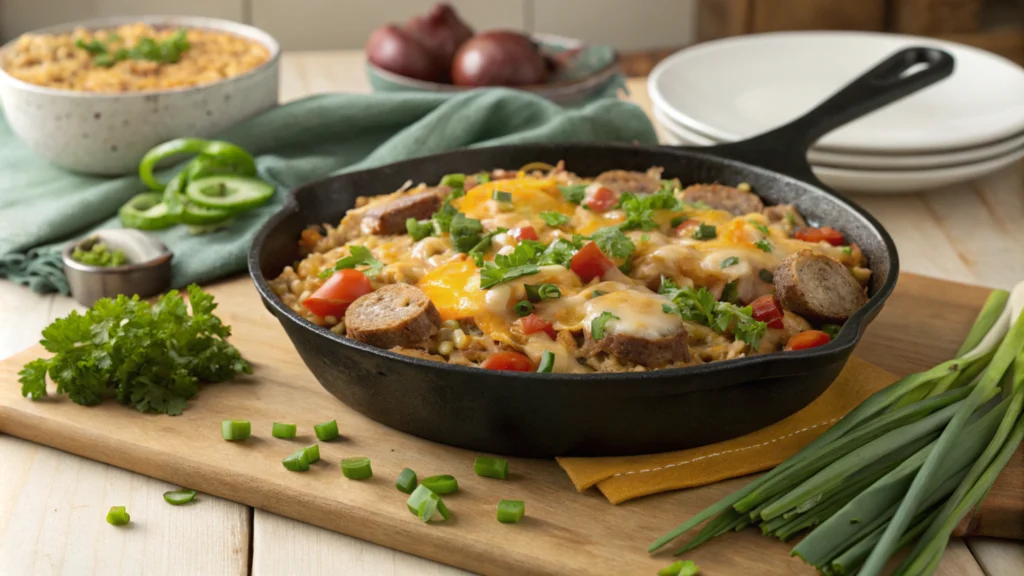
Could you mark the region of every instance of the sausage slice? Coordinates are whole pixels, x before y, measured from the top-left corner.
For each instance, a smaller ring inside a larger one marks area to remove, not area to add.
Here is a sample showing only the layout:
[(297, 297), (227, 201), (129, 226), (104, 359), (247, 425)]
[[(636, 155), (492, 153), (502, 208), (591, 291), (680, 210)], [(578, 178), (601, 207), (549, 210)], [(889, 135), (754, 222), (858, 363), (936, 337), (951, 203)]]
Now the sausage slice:
[[(681, 361), (688, 361), (690, 357), (687, 332), (679, 315), (664, 310), (663, 305), (668, 302), (663, 296), (639, 291), (630, 290), (612, 292), (589, 300), (585, 306), (587, 313), (583, 323), (584, 343), (580, 351), (585, 357), (602, 352), (623, 361), (630, 362), (650, 368), (658, 368)], [(605, 312), (609, 312), (619, 319), (608, 322), (599, 340), (594, 339), (592, 333), (592, 320)]]
[(836, 260), (825, 255), (808, 250), (803, 250), (785, 258), (775, 270), (773, 281), (776, 293), (783, 307), (809, 319), (827, 322), (842, 322), (848, 318), (867, 301), (865, 291), (846, 267)]
[(432, 302), (419, 288), (406, 284), (399, 283), (386, 285), (357, 299), (350, 305), (345, 314), (346, 335), (354, 339), (380, 348), (389, 349), (397, 346), (410, 347), (432, 336), (438, 332), (441, 322), (440, 314)]
[(586, 356), (601, 352), (614, 356), (619, 359), (650, 368), (659, 368), (680, 361), (688, 361), (690, 357), (687, 333), (684, 329), (673, 335), (655, 339), (651, 339), (625, 334), (607, 334), (600, 340), (594, 341), (588, 328), (584, 329), (585, 342), (580, 351)]
[(716, 184), (694, 184), (684, 189), (682, 193), (684, 200), (690, 202), (702, 202), (713, 209), (724, 210), (739, 216), (762, 211), (764, 207), (763, 203), (757, 195), (751, 192), (745, 192), (733, 187)]
[(363, 217), (360, 227), (364, 234), (387, 235), (406, 233), (406, 222), (407, 218), (424, 219), (429, 218), (440, 208), (442, 201), (442, 196), (436, 188), (428, 188), (424, 190), (403, 195), (377, 205), (369, 205)]
[(641, 195), (655, 193), (660, 189), (662, 168), (656, 167), (644, 172), (640, 172), (620, 170), (613, 170), (604, 172), (598, 175), (594, 180), (603, 186), (621, 194), (625, 192), (630, 192)]

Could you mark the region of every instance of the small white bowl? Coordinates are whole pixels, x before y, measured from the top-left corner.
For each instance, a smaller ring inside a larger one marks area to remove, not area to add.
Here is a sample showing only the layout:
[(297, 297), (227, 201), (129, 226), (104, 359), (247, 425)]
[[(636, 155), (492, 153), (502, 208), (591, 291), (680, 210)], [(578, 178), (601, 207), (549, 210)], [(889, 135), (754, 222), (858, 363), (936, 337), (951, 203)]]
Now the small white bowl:
[[(273, 37), (258, 28), (226, 20), (198, 17), (148, 15), (112, 17), (69, 23), (37, 30), (31, 33), (63, 34), (76, 28), (103, 29), (139, 22), (161, 27), (187, 27), (221, 31), (256, 41), (271, 52), (268, 61), (249, 72), (210, 84), (169, 90), (111, 94), (53, 89), (17, 80), (0, 67), (0, 98), (7, 121), (16, 135), (36, 153), (57, 165), (72, 171), (102, 175), (121, 175), (135, 172), (142, 156), (153, 146), (178, 137), (202, 137), (210, 135), (276, 106), (278, 97), (280, 47)], [(12, 48), (14, 40), (0, 48), (0, 62), (6, 51)]]

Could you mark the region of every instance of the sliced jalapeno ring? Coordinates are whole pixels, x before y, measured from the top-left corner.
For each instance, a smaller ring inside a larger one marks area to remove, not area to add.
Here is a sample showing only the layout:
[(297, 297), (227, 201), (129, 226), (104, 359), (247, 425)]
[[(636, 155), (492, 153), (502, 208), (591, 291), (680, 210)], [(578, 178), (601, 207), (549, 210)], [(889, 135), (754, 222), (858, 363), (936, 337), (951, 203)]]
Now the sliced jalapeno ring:
[(221, 167), (231, 167), (233, 173), (249, 176), (256, 175), (255, 162), (251, 154), (240, 147), (230, 143), (221, 141), (213, 141), (196, 138), (181, 138), (166, 142), (155, 147), (145, 154), (139, 164), (139, 174), (140, 178), (146, 186), (154, 190), (164, 190), (165, 186), (158, 181), (153, 173), (156, 166), (161, 161), (174, 156), (189, 154), (196, 155), (202, 155), (216, 160)]
[(162, 200), (166, 206), (169, 213), (176, 216), (180, 216), (187, 201), (184, 197), (183, 192), (187, 181), (184, 171), (175, 175), (168, 184), (164, 190)]
[(119, 209), (119, 216), (123, 225), (128, 228), (133, 228), (145, 230), (157, 230), (166, 228), (177, 223), (177, 217), (169, 212), (167, 205), (162, 202), (163, 193), (157, 192), (147, 192), (135, 196)]
[(202, 207), (192, 202), (186, 200), (183, 206), (183, 211), (180, 217), (182, 223), (190, 225), (208, 225), (220, 223), (228, 220), (231, 216), (231, 212), (219, 209)]
[(191, 202), (203, 207), (225, 210), (235, 213), (262, 205), (269, 201), (274, 194), (275, 190), (273, 186), (261, 180), (253, 178), (233, 176), (217, 176), (204, 178), (190, 182), (186, 189), (186, 195)]

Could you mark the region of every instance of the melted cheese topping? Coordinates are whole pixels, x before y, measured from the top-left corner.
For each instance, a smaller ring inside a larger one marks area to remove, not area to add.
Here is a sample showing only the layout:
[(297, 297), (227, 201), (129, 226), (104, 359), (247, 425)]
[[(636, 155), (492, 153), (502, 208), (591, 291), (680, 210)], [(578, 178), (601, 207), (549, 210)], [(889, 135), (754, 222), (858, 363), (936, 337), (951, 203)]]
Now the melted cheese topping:
[(602, 295), (590, 300), (585, 304), (584, 329), (589, 332), (591, 322), (605, 312), (611, 313), (619, 319), (609, 321), (605, 326), (606, 333), (627, 335), (650, 340), (654, 340), (679, 334), (683, 329), (683, 322), (677, 313), (666, 313), (662, 306), (671, 302), (661, 295), (637, 290), (623, 290)]

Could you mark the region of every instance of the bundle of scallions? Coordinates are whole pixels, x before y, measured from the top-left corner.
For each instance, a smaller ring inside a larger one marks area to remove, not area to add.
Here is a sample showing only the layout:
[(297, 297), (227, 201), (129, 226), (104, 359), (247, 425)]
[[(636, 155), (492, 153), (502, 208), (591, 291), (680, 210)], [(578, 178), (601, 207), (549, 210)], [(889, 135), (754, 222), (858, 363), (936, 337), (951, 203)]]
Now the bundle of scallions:
[(955, 358), (926, 371), (910, 375), (871, 396), (805, 448), (747, 486), (701, 512), (650, 545), (650, 553), (710, 519), (699, 533), (676, 553), (682, 553), (727, 532), (758, 524), (762, 532), (785, 541), (811, 529), (791, 552), (827, 575), (877, 576), (895, 551), (913, 543), (913, 549), (892, 574), (910, 576), (932, 574), (938, 565), (952, 531), (968, 511), (979, 504), (1024, 437), (1024, 281), (1011, 292), (993, 291)]

